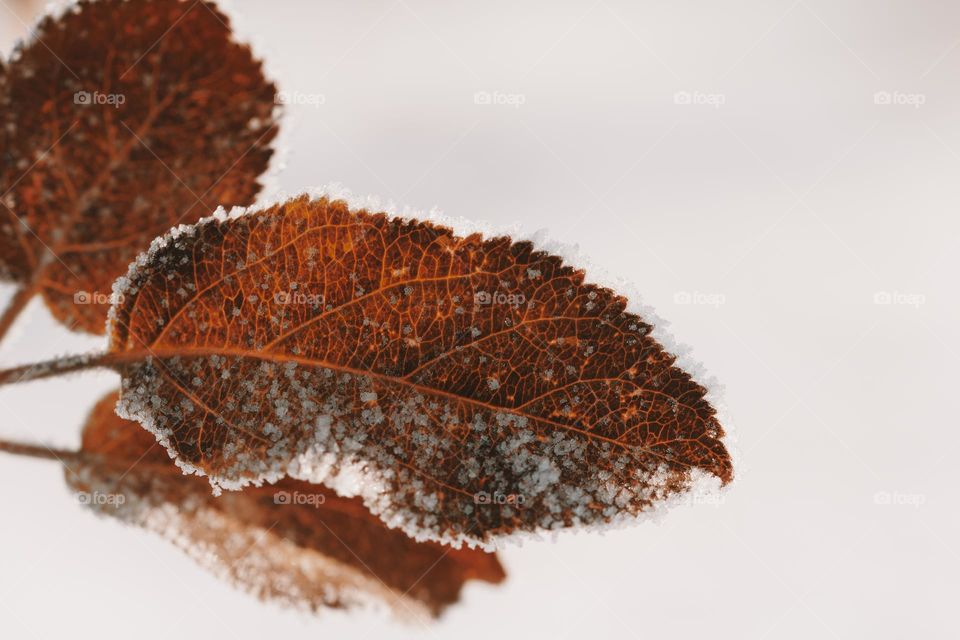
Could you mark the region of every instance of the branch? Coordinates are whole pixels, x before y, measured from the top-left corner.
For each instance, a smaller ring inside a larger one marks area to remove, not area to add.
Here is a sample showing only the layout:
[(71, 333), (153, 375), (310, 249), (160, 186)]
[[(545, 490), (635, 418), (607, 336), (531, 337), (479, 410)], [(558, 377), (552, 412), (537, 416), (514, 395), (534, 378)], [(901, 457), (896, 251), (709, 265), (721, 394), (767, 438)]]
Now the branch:
[(110, 366), (110, 354), (102, 352), (100, 353), (66, 356), (36, 363), (0, 370), (0, 386), (25, 382), (64, 375), (69, 373), (91, 369)]
[(0, 439), (0, 451), (15, 455), (40, 459), (54, 460), (64, 463), (67, 461), (75, 461), (80, 459), (84, 456), (81, 452), (59, 449), (40, 445), (28, 444)]
[(37, 291), (34, 287), (27, 285), (23, 285), (17, 288), (7, 307), (0, 316), (0, 342), (1, 342), (20, 314), (26, 307)]

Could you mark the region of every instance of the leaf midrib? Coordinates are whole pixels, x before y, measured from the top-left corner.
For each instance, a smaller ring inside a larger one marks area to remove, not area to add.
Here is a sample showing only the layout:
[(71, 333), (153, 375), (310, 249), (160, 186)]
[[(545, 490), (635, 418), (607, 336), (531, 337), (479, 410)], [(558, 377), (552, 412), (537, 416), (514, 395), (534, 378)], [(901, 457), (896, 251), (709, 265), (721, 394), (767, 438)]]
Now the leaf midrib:
[[(315, 368), (323, 368), (344, 373), (376, 379), (389, 384), (412, 388), (424, 394), (437, 396), (496, 412), (510, 413), (566, 431), (576, 433), (586, 438), (607, 442), (630, 452), (639, 451), (653, 456), (672, 464), (678, 464), (690, 468), (697, 466), (687, 462), (671, 458), (639, 445), (630, 445), (617, 439), (604, 436), (541, 416), (537, 416), (513, 409), (490, 404), (486, 402), (406, 381), (396, 377), (371, 371), (357, 369), (339, 364), (302, 357), (278, 353), (268, 353), (232, 348), (187, 348), (167, 349), (152, 347), (147, 350), (139, 351), (122, 351), (110, 352), (101, 364), (117, 366), (141, 363), (149, 357), (161, 359), (216, 356), (245, 358), (275, 363), (285, 363), (292, 362)], [(658, 443), (654, 446), (663, 446), (681, 440), (669, 440)]]

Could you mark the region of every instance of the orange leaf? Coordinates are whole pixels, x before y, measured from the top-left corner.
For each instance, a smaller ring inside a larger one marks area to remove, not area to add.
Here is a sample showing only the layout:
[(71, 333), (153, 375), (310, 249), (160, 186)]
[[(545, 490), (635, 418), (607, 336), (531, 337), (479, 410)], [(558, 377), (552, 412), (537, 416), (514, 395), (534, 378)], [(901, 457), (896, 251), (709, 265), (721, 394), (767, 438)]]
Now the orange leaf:
[(185, 469), (206, 474), (215, 486), (234, 488), (289, 476), (327, 484), (344, 493), (362, 495), (370, 510), (417, 538), (488, 545), (504, 534), (608, 523), (649, 510), (708, 475), (729, 482), (733, 471), (720, 426), (703, 390), (651, 336), (651, 326), (625, 309), (626, 300), (612, 291), (585, 283), (583, 273), (525, 243), (504, 238), (458, 237), (442, 226), (349, 209), (345, 202), (303, 198), (229, 219), (222, 216), (168, 235), (136, 262), (118, 288), (125, 298), (112, 311), (109, 360), (124, 374), (121, 410), (153, 431)]
[(67, 480), (87, 505), (101, 513), (156, 531), (182, 548), (204, 566), (260, 597), (315, 610), (324, 607), (346, 607), (370, 602), (390, 605), (400, 616), (436, 614), (457, 600), (463, 584), (471, 578), (499, 584), (505, 576), (496, 556), (479, 551), (455, 550), (432, 543), (417, 543), (398, 531), (388, 529), (357, 500), (338, 497), (331, 491), (288, 478), (269, 489), (257, 487), (213, 498), (205, 481), (181, 474), (148, 432), (114, 414), (117, 394), (111, 393), (96, 405), (83, 432), (81, 456), (66, 471)]
[(246, 46), (233, 42), (227, 20), (212, 3), (174, 0), (100, 0), (80, 3), (59, 17), (47, 17), (38, 25), (33, 41), (16, 52), (0, 84), (0, 136), (5, 136), (0, 162), (0, 193), (4, 194), (0, 236), (0, 277), (19, 283), (28, 297), (40, 291), (54, 315), (68, 326), (103, 334), (111, 284), (129, 262), (155, 237), (181, 221), (193, 222), (220, 206), (252, 204), (272, 152), (269, 145), (277, 132), (273, 116), (275, 90)]

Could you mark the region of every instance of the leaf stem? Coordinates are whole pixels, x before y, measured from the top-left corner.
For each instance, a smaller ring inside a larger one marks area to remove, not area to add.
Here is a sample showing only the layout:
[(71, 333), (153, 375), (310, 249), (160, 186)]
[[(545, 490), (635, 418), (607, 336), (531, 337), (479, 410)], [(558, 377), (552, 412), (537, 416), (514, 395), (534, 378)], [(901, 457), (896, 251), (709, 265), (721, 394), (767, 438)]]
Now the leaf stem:
[(28, 285), (22, 285), (17, 288), (7, 307), (0, 316), (0, 343), (2, 341), (16, 320), (36, 293), (36, 289)]
[(73, 461), (80, 459), (82, 455), (80, 452), (49, 447), (42, 445), (29, 444), (0, 439), (0, 451), (14, 455), (39, 459), (55, 460), (60, 462)]
[(101, 367), (109, 367), (112, 354), (105, 352), (100, 353), (66, 356), (31, 364), (0, 370), (0, 385), (14, 384), (64, 375), (69, 373)]

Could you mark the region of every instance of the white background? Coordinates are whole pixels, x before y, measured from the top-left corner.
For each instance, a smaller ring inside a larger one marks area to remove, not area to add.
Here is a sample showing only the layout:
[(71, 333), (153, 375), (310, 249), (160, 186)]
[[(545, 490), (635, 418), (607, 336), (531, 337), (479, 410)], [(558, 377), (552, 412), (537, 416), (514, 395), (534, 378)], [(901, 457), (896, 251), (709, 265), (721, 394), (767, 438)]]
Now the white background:
[[(737, 435), (738, 477), (722, 504), (678, 508), (662, 521), (599, 535), (570, 535), (503, 551), (509, 579), (502, 587), (469, 586), (461, 603), (433, 627), (403, 626), (382, 615), (327, 613), (316, 619), (259, 603), (217, 581), (160, 538), (94, 517), (75, 503), (54, 463), (0, 458), (0, 635), (11, 638), (323, 637), (328, 638), (937, 638), (956, 637), (960, 518), (955, 492), (958, 436), (956, 409), (960, 158), (960, 5), (946, 1), (776, 0), (698, 3), (609, 0), (589, 2), (247, 1), (232, 5), (246, 32), (255, 34), (283, 91), (323, 96), (322, 105), (296, 104), (288, 108), (289, 156), (278, 185), (289, 192), (333, 182), (422, 210), (437, 206), (451, 215), (532, 230), (547, 228), (556, 241), (579, 244), (595, 270), (630, 280), (724, 387), (729, 425)], [(0, 390), (0, 431), (7, 436), (74, 447), (84, 413), (117, 380), (104, 372)], [(35, 303), (0, 350), (3, 366), (101, 346), (101, 340), (67, 334)], [(27, 30), (10, 11), (30, 12), (10, 0), (0, 10), (4, 48)], [(477, 91), (518, 94), (523, 105), (475, 104)], [(923, 105), (875, 104), (879, 90)], [(923, 304), (874, 304), (878, 291)], [(722, 304), (676, 304), (683, 292)], [(679, 91), (690, 92), (694, 105), (674, 102)]]

